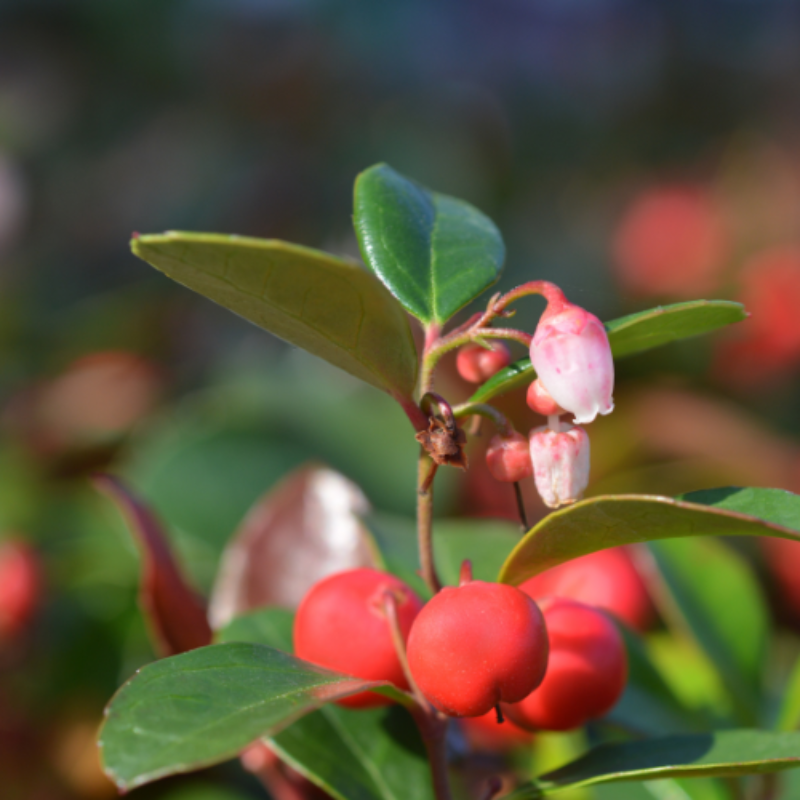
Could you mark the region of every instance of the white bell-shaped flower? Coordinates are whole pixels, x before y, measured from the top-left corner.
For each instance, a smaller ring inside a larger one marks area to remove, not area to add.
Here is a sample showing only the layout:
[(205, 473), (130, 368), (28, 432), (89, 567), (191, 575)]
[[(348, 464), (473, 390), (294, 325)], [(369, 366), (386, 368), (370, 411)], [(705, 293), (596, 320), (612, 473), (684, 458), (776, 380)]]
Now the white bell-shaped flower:
[(584, 428), (566, 425), (558, 431), (545, 426), (533, 429), (529, 435), (530, 451), (534, 478), (537, 489), (544, 503), (551, 508), (575, 502), (580, 499), (588, 484), (590, 464), (590, 446), (588, 436)]
[(538, 324), (530, 348), (531, 361), (543, 386), (558, 405), (574, 415), (574, 422), (582, 424), (592, 422), (598, 414), (609, 414), (613, 409), (614, 366), (607, 334), (601, 321), (586, 310), (568, 302), (556, 303), (551, 301)]

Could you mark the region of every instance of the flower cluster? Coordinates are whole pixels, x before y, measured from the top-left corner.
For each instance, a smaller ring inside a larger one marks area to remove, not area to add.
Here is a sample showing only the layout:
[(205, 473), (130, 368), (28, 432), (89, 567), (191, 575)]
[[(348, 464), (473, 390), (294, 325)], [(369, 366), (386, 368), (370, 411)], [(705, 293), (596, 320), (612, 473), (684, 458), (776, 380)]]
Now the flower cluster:
[[(530, 359), (538, 377), (531, 384), (527, 393), (527, 402), (531, 409), (547, 417), (547, 424), (531, 430), (527, 442), (517, 431), (503, 432), (493, 438), (487, 452), (487, 462), (491, 474), (499, 481), (517, 482), (533, 475), (539, 493), (547, 507), (555, 508), (579, 500), (588, 484), (590, 452), (588, 435), (581, 425), (592, 422), (598, 414), (609, 414), (613, 409), (614, 366), (608, 338), (604, 327), (598, 318), (584, 309), (567, 301), (562, 292), (550, 283), (543, 292), (549, 303), (530, 342)], [(561, 416), (572, 413), (574, 424), (562, 422)]]

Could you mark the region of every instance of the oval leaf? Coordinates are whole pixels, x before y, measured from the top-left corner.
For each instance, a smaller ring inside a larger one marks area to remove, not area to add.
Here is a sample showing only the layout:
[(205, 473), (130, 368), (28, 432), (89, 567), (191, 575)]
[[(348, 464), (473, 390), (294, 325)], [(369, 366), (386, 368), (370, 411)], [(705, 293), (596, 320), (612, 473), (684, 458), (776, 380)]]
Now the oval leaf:
[(434, 800), (433, 782), (425, 748), (410, 714), (404, 709), (398, 707), (355, 711), (328, 705), (318, 711), (306, 716), (270, 740), (270, 745), (282, 759), (337, 800), (400, 800), (407, 797), (416, 800)]
[(286, 726), (303, 715), (332, 700), (382, 685), (330, 672), (271, 648), (255, 644), (231, 643), (206, 647), (156, 662), (145, 667), (120, 689), (108, 706), (99, 742), (105, 771), (121, 790), (128, 790), (161, 777), (193, 770), (232, 758), (251, 743)]
[[(730, 324), (744, 320), (747, 316), (743, 305), (731, 301), (711, 300), (697, 300), (660, 307), (637, 313), (605, 323), (613, 355), (617, 358), (633, 355), (679, 340), (707, 333)], [(536, 376), (529, 358), (523, 358), (500, 371), (478, 389), (470, 399), (469, 403), (484, 403), (501, 394), (532, 383)]]
[(759, 695), (769, 632), (769, 616), (764, 596), (752, 572), (742, 558), (723, 543), (712, 539), (683, 538), (649, 543), (649, 547), (660, 579), (650, 582), (663, 615), (677, 627), (689, 633), (712, 662), (721, 676), (737, 714), (744, 721), (751, 724), (757, 721)]
[(346, 569), (377, 566), (374, 547), (358, 515), (368, 512), (369, 504), (357, 486), (332, 469), (308, 466), (294, 472), (256, 503), (224, 553), (212, 595), (209, 615), (214, 628), (219, 628), (238, 615), (257, 608), (272, 605), (295, 609), (312, 585), (327, 575)]
[(758, 535), (800, 540), (800, 496), (784, 490), (749, 488), (726, 488), (692, 493), (677, 499), (656, 496), (636, 495), (607, 496), (588, 499), (552, 513), (535, 526), (520, 542), (505, 562), (498, 578), (502, 583), (518, 584), (530, 577), (571, 559), (596, 551), (625, 544), (701, 535)]
[(188, 584), (174, 560), (166, 535), (154, 514), (117, 479), (109, 475), (97, 475), (93, 481), (95, 487), (114, 501), (125, 518), (133, 537), (141, 552), (141, 569), (139, 603), (151, 636), (155, 650), (162, 656), (174, 655), (210, 644), (212, 635), (206, 615), (205, 604)]
[(444, 323), (461, 308), (494, 283), (500, 276), (505, 256), (505, 249), (500, 232), (489, 218), (464, 201), (433, 192), (398, 173), (386, 164), (378, 164), (361, 173), (355, 183), (354, 224), (364, 260), (407, 310), (424, 323)]
[(326, 360), (357, 377), (399, 398), (410, 398), (416, 385), (417, 354), (408, 321), (401, 307), (374, 277), (358, 266), (320, 251), (276, 240), (185, 232), (170, 232), (160, 235), (147, 235), (132, 239), (132, 252), (174, 280), (216, 302), (275, 335)]
[(533, 800), (545, 794), (566, 788), (621, 781), (635, 781), (665, 778), (715, 776), (734, 776), (773, 772), (800, 766), (800, 733), (781, 733), (743, 729), (682, 736), (673, 736), (633, 742), (600, 745), (570, 764), (541, 776), (532, 783), (506, 796), (505, 800)]

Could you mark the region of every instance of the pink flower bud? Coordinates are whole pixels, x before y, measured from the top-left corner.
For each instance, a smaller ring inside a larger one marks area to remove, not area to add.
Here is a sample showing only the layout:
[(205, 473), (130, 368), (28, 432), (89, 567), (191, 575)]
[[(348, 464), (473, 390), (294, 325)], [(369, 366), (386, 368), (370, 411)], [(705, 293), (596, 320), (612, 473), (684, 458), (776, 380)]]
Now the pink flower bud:
[(575, 423), (588, 423), (593, 421), (598, 413), (607, 414), (613, 410), (614, 367), (608, 338), (603, 325), (596, 316), (569, 302), (555, 302), (551, 300), (538, 325), (531, 344), (530, 353), (532, 363), (544, 387), (557, 404), (573, 415)]
[(477, 344), (467, 344), (458, 351), (456, 359), (456, 365), (459, 375), (465, 380), (471, 383), (482, 383), (486, 381), (499, 371), (511, 364), (511, 355), (507, 346), (501, 342), (494, 341), (492, 350), (488, 350)]
[(515, 431), (510, 436), (504, 437), (497, 435), (491, 439), (486, 455), (487, 465), (491, 474), (496, 480), (506, 482), (517, 482), (531, 476), (533, 471), (528, 440), (521, 434)]
[(527, 391), (526, 398), (527, 405), (534, 411), (544, 416), (557, 416), (566, 413), (553, 399), (544, 387), (540, 379), (537, 379), (531, 383)]
[(590, 449), (588, 436), (583, 428), (568, 426), (563, 430), (555, 431), (545, 427), (536, 428), (530, 432), (530, 451), (536, 488), (546, 506), (553, 508), (578, 501), (589, 483)]

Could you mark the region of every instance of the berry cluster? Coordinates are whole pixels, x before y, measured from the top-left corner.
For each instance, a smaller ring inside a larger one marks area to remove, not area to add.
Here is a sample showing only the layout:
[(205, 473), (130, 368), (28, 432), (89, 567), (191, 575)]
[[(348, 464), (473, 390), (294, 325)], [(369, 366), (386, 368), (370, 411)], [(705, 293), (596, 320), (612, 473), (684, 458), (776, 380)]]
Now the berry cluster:
[[(294, 630), (295, 655), (316, 664), (369, 680), (388, 681), (401, 689), (412, 690), (448, 717), (479, 717), (495, 710), (500, 720), (505, 716), (525, 730), (569, 730), (605, 713), (618, 701), (627, 680), (627, 662), (623, 641), (613, 621), (600, 610), (568, 598), (550, 597), (535, 602), (525, 589), (472, 579), (467, 561), (459, 587), (445, 587), (425, 605), (410, 587), (391, 574), (365, 568), (336, 573), (314, 585), (298, 608)], [(385, 696), (372, 692), (363, 692), (338, 702), (355, 709), (389, 703)]]

